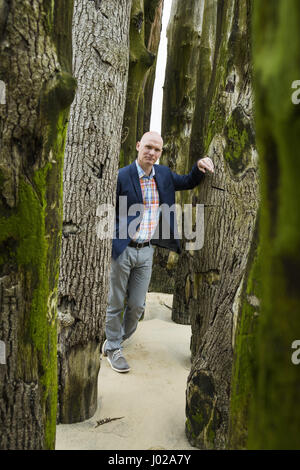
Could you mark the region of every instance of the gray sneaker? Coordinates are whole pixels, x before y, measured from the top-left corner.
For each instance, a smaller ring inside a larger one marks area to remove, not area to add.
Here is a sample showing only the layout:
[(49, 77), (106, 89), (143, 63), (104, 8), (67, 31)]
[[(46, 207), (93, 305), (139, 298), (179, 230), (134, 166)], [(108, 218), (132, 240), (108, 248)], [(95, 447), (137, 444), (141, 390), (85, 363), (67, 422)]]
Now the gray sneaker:
[(122, 349), (116, 349), (111, 351), (109, 350), (106, 351), (106, 356), (109, 363), (113, 370), (114, 370), (121, 373), (130, 371), (130, 367), (127, 362), (122, 353)]

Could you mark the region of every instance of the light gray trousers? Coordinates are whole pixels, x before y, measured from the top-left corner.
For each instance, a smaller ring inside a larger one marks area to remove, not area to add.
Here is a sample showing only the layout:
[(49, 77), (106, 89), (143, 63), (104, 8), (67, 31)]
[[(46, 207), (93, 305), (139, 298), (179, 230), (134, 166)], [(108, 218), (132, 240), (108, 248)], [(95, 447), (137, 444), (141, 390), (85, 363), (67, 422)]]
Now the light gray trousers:
[[(110, 278), (110, 287), (108, 305), (106, 317), (106, 340), (107, 338), (106, 350), (112, 350), (121, 348), (122, 341), (130, 337), (135, 331), (138, 325), (138, 322), (144, 312), (146, 296), (151, 278), (154, 246), (138, 248), (128, 246), (120, 256), (116, 260), (112, 259)], [(126, 305), (124, 310), (125, 297), (126, 299)]]

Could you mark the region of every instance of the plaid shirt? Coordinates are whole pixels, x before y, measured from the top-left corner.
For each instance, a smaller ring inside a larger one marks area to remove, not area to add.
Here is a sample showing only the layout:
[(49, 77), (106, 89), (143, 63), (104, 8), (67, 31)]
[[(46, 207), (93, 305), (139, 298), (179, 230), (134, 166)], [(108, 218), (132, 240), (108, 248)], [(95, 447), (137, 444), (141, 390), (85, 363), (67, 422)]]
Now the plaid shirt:
[(144, 207), (144, 211), (142, 220), (139, 228), (134, 238), (135, 241), (141, 243), (148, 241), (152, 238), (159, 220), (159, 195), (156, 183), (154, 176), (155, 172), (154, 165), (149, 176), (147, 176), (136, 160), (136, 164), (139, 176), (143, 199)]

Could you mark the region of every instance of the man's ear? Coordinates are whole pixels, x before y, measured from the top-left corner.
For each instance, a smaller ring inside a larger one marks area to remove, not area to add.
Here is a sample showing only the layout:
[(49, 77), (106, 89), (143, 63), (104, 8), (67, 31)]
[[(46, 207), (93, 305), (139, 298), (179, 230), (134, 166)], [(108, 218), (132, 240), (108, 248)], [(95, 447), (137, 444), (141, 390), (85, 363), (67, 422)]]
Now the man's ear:
[(140, 144), (139, 140), (136, 144), (136, 149), (138, 152), (140, 148)]

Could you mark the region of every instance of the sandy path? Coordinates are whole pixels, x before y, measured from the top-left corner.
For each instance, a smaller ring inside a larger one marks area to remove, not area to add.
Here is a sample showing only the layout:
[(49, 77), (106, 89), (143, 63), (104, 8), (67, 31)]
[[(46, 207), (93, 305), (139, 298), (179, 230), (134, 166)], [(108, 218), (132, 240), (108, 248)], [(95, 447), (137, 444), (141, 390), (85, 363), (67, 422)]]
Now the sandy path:
[[(99, 403), (97, 411), (91, 419), (81, 423), (57, 426), (56, 449), (61, 450), (141, 450), (156, 449), (179, 450), (195, 450), (187, 441), (184, 430), (185, 422), (185, 396), (186, 382), (190, 367), (190, 326), (176, 324), (170, 320), (171, 310), (163, 304), (171, 306), (172, 295), (148, 293), (145, 319), (140, 323), (137, 331), (124, 349), (124, 354), (131, 367), (131, 371), (123, 375), (112, 370), (104, 357), (102, 361), (99, 377)], [(95, 428), (96, 420), (107, 418), (125, 417)]]

